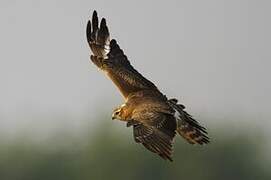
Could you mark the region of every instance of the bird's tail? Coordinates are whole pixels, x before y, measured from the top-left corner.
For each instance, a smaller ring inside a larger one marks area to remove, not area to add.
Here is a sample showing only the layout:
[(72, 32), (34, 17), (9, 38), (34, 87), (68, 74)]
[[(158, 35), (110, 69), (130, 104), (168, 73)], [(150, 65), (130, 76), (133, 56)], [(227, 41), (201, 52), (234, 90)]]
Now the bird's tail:
[(181, 104), (176, 103), (179, 101), (176, 99), (169, 99), (168, 102), (171, 107), (176, 110), (178, 115), (176, 119), (177, 119), (177, 132), (185, 139), (191, 144), (205, 144), (209, 143), (209, 137), (206, 135), (208, 134), (205, 128), (198, 123), (195, 119), (185, 111), (184, 112), (185, 107)]

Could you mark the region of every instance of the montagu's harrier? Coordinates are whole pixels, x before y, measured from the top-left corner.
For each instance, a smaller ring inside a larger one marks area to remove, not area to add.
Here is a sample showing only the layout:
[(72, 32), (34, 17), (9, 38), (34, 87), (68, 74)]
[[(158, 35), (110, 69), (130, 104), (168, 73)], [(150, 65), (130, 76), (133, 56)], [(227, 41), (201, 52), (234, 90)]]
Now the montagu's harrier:
[(177, 132), (180, 135), (191, 144), (206, 144), (210, 142), (205, 128), (203, 127), (184, 110), (186, 108), (175, 99), (169, 99), (159, 91), (155, 85), (144, 77), (136, 70), (132, 66), (124, 53), (120, 48), (116, 40), (110, 39), (108, 27), (104, 18), (99, 22), (96, 11), (93, 12), (92, 21), (88, 21), (87, 28), (87, 38), (91, 51), (92, 51), (91, 60), (96, 66), (105, 72), (118, 88), (125, 99), (125, 103), (120, 106), (113, 111), (112, 118), (127, 122), (127, 127), (133, 126), (134, 141), (140, 143), (152, 152), (156, 153), (164, 159), (172, 160), (172, 150), (173, 140)]

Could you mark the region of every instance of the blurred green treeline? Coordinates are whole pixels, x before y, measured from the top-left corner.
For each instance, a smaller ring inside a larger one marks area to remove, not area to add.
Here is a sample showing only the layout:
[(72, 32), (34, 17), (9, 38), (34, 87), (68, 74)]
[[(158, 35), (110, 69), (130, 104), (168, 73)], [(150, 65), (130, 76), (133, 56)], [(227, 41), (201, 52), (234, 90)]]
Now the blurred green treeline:
[(148, 180), (152, 179), (159, 180), (173, 180), (177, 179), (192, 180), (271, 180), (271, 171), (267, 171), (269, 163), (262, 154), (264, 140), (260, 140), (256, 137), (247, 129), (241, 130), (233, 135), (230, 127), (226, 127), (222, 132), (215, 131), (211, 129), (212, 142), (207, 146), (192, 146), (179, 137), (175, 138), (174, 155), (174, 162), (165, 161), (158, 156), (148, 151), (141, 145), (134, 142), (132, 134), (132, 129), (125, 128), (124, 125), (119, 128), (112, 128), (112, 124), (117, 123), (101, 117), (99, 124), (89, 128), (90, 133), (79, 141), (68, 136), (54, 137), (59, 138), (58, 143), (42, 142), (44, 143), (33, 143), (20, 140), (10, 143), (1, 143), (0, 158), (0, 180), (98, 180), (102, 179), (119, 180)]

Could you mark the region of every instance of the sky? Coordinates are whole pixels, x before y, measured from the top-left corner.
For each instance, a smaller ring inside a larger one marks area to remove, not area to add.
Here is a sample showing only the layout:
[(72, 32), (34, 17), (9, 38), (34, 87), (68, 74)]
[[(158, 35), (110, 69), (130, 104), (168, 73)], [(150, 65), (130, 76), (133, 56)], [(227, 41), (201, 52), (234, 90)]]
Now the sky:
[(270, 78), (271, 56), (270, 52), (271, 46), (270, 1), (216, 0), (195, 0), (147, 1), (143, 0), (135, 1), (100, 1), (82, 0), (75, 1), (53, 0), (42, 1), (36, 0), (1, 0), (0, 5), (0, 50), (0, 125), (1, 135), (11, 136), (23, 132), (31, 133), (52, 132), (61, 128), (66, 129), (79, 130), (91, 123), (96, 123), (99, 115), (102, 114), (110, 120), (112, 110), (123, 102), (121, 95), (106, 76), (93, 65), (89, 59), (90, 52), (85, 35), (86, 24), (94, 9), (98, 10), (98, 15), (107, 19), (111, 36), (117, 40), (134, 67), (146, 77), (155, 83), (163, 93), (170, 97), (175, 97), (186, 106), (188, 111), (205, 124), (223, 125), (228, 120), (234, 126), (253, 125), (270, 131), (270, 114), (271, 87)]

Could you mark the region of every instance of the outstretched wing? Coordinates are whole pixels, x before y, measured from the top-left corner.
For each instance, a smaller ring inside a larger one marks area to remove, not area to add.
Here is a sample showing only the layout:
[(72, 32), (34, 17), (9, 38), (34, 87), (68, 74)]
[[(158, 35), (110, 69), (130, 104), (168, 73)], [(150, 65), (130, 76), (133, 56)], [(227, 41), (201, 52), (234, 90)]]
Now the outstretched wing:
[(156, 153), (164, 159), (168, 159), (168, 160), (172, 161), (172, 155), (173, 147), (172, 149), (173, 141), (174, 136), (175, 138), (176, 122), (174, 116), (167, 114), (155, 112), (149, 112), (144, 115), (142, 115), (138, 114), (137, 117), (133, 118), (134, 123), (133, 128), (134, 134), (134, 138), (137, 143), (141, 143), (145, 147), (152, 152)]
[(103, 17), (99, 26), (99, 22), (96, 10), (94, 12), (92, 18), (92, 22), (88, 20), (87, 29), (87, 39), (92, 52), (91, 59), (93, 63), (101, 69), (105, 71), (110, 78), (115, 84), (119, 89), (125, 98), (131, 93), (146, 89), (152, 89), (157, 90), (156, 86), (151, 82), (145, 78), (136, 70), (132, 66), (126, 56), (120, 48), (115, 39), (111, 40), (110, 41), (110, 37), (107, 25), (106, 26), (106, 21)]

